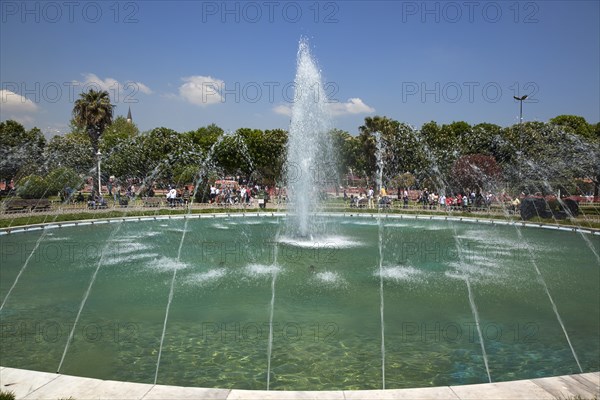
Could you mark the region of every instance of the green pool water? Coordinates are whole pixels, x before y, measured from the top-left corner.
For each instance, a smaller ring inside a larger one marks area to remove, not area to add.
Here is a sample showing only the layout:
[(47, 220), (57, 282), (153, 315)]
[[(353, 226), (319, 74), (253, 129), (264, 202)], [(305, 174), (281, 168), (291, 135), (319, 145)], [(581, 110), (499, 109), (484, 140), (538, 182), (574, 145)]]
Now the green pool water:
[[(218, 388), (266, 389), (271, 331), (270, 390), (378, 389), (395, 388), (481, 383), (501, 381), (576, 373), (585, 372), (600, 370), (600, 292), (599, 237), (588, 234), (509, 226), (446, 221), (336, 217), (327, 221), (328, 235), (310, 240), (289, 238), (280, 232), (284, 218), (249, 216), (121, 222), (49, 229), (0, 236), (0, 299), (5, 303), (0, 313), (0, 366), (57, 372), (96, 378), (151, 383)], [(166, 324), (165, 316), (174, 275), (173, 295)], [(164, 339), (159, 363), (160, 339)]]

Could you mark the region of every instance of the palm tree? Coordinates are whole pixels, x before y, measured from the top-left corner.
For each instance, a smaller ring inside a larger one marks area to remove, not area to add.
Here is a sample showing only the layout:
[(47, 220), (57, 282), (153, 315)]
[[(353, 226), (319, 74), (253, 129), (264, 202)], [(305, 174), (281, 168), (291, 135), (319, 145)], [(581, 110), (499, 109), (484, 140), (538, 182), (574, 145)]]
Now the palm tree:
[[(109, 93), (106, 91), (98, 91), (91, 89), (87, 92), (81, 93), (79, 98), (75, 103), (73, 110), (73, 118), (76, 125), (85, 129), (90, 139), (95, 157), (98, 152), (99, 144), (99, 139), (106, 127), (112, 123), (114, 105), (110, 103)], [(95, 178), (93, 185), (94, 191), (98, 190)], [(98, 163), (95, 167), (98, 168)], [(96, 175), (99, 173), (96, 170)]]

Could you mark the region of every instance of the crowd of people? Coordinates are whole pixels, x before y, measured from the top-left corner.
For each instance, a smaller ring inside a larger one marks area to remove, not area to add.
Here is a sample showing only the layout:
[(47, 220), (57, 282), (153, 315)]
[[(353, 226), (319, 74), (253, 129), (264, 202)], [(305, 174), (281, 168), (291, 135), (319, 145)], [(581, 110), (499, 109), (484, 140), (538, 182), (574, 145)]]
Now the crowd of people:
[[(208, 186), (198, 186), (198, 193), (188, 185), (183, 186), (169, 185), (165, 188), (153, 183), (145, 186), (143, 182), (128, 181), (123, 184), (111, 176), (106, 185), (106, 191), (102, 194), (93, 191), (87, 198), (88, 206), (95, 208), (107, 206), (107, 199), (113, 199), (115, 205), (126, 206), (138, 197), (146, 202), (150, 198), (163, 198), (170, 207), (184, 206), (194, 202), (228, 206), (238, 205), (253, 206), (256, 201), (260, 207), (265, 207), (267, 201), (273, 198), (276, 203), (286, 203), (286, 188), (264, 186), (238, 178), (213, 181)], [(343, 188), (343, 199), (351, 208), (388, 208), (397, 203), (398, 208), (420, 207), (424, 209), (450, 211), (489, 208), (495, 199), (491, 192), (483, 193), (479, 190), (465, 190), (447, 194), (442, 191), (431, 191), (427, 188), (416, 190), (400, 187), (394, 190), (395, 194), (390, 194), (384, 185), (377, 192), (373, 186), (361, 188)], [(73, 202), (81, 202), (85, 201), (81, 192), (76, 193), (67, 187), (60, 196)], [(513, 209), (518, 209), (519, 204), (514, 204), (513, 198), (507, 201)], [(336, 193), (342, 188), (338, 186)]]
[(93, 186), (93, 182), (90, 178), (87, 184), (89, 192), (85, 197), (80, 190), (77, 194), (73, 188), (65, 187), (60, 193), (61, 202), (78, 203), (86, 202), (90, 208), (95, 208), (107, 206), (107, 201), (113, 200), (115, 205), (125, 206), (137, 199), (147, 201), (151, 198), (163, 198), (170, 207), (191, 204), (192, 197), (196, 195), (194, 202), (225, 205), (251, 205), (259, 198), (259, 204), (263, 204), (274, 194), (274, 188), (244, 181), (241, 185), (237, 180), (218, 180), (211, 183), (208, 187), (202, 186), (198, 187), (199, 194), (195, 192), (193, 186), (187, 185), (177, 185), (171, 184), (164, 186), (154, 182), (147, 184), (133, 180), (122, 182), (111, 176), (103, 186), (100, 194)]
[(168, 185), (168, 191), (166, 194), (166, 198), (168, 203), (170, 207), (175, 207), (179, 205), (186, 205), (190, 204), (191, 200), (191, 196), (192, 194), (188, 186), (185, 186), (181, 189), (179, 189), (174, 186)]
[(492, 204), (493, 195), (489, 192), (484, 196), (479, 190), (475, 191), (468, 190), (461, 192), (456, 192), (447, 196), (443, 193), (438, 194), (437, 192), (430, 193), (426, 187), (420, 194), (419, 198), (416, 201), (424, 206), (422, 208), (452, 210), (465, 210), (470, 206), (473, 208), (481, 208), (488, 207)]
[(270, 190), (268, 186), (263, 187), (257, 184), (253, 185), (240, 185), (236, 183), (223, 184), (219, 185), (215, 183), (210, 185), (209, 199), (209, 203), (214, 204), (234, 205), (238, 204), (243, 205), (252, 205), (254, 201), (257, 197), (261, 197), (263, 201), (267, 201), (270, 196)]
[[(430, 192), (427, 187), (420, 191), (414, 191), (407, 188), (398, 188), (395, 200), (401, 203), (402, 208), (408, 208), (411, 201), (425, 209), (438, 210), (464, 210), (468, 208), (488, 208), (491, 204), (494, 198), (491, 192), (483, 194), (478, 190), (473, 191), (469, 190), (454, 193), (447, 196), (442, 192)], [(376, 197), (373, 187), (370, 187), (365, 190), (361, 190), (356, 196), (352, 193), (349, 198), (347, 193), (344, 189), (344, 200), (348, 200), (350, 207), (374, 209), (376, 205), (380, 208), (386, 208), (391, 206), (394, 199), (387, 192), (386, 188), (382, 187)]]

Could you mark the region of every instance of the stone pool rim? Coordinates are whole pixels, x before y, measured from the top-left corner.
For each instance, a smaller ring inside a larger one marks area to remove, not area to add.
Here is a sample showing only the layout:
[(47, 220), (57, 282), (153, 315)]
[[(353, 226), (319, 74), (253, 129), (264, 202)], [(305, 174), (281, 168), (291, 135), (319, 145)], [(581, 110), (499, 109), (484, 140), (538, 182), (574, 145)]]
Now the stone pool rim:
[(405, 399), (447, 399), (458, 400), (490, 398), (499, 399), (543, 399), (552, 400), (574, 397), (584, 399), (598, 398), (600, 394), (600, 372), (596, 372), (500, 382), (463, 385), (397, 389), (375, 390), (288, 391), (245, 390), (158, 385), (153, 384), (106, 380), (7, 367), (0, 366), (0, 390), (16, 392), (16, 398), (38, 399), (75, 397), (69, 398), (136, 399), (143, 400), (162, 399), (166, 398), (232, 400), (237, 399), (260, 400), (279, 399), (346, 400)]
[[(144, 216), (129, 216), (75, 220), (56, 222), (39, 223), (0, 228), (0, 236), (5, 235), (49, 229), (107, 224), (123, 222), (134, 222), (180, 220), (193, 219), (238, 218), (242, 219), (247, 218), (264, 217), (275, 218), (286, 217), (292, 214), (287, 212), (250, 212), (240, 213), (217, 212), (213, 213)], [(488, 225), (499, 225), (530, 228), (538, 228), (559, 231), (590, 234), (600, 236), (600, 228), (585, 228), (573, 225), (561, 225), (544, 223), (487, 218), (467, 217), (442, 215), (389, 213), (363, 213), (341, 212), (320, 212), (315, 214), (321, 217), (352, 218), (357, 218), (377, 220), (381, 219), (386, 220), (425, 220), (440, 221), (461, 222)]]

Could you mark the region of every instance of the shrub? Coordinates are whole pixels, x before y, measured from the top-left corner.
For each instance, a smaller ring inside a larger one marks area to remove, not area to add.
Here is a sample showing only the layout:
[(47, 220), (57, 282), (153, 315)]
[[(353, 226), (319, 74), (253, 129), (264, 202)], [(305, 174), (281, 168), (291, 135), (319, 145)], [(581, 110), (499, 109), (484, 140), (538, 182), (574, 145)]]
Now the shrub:
[(526, 198), (521, 202), (520, 211), (520, 215), (523, 220), (528, 220), (534, 217), (547, 218), (552, 218), (552, 213), (550, 209), (548, 209), (548, 205), (545, 199), (541, 198)]
[(0, 390), (0, 400), (15, 400), (16, 398), (14, 392), (10, 392), (2, 390)]
[(47, 183), (45, 179), (37, 175), (30, 175), (20, 179), (17, 183), (16, 188), (16, 192), (19, 197), (26, 199), (31, 199), (46, 198), (53, 194), (55, 194), (48, 190), (49, 188)]
[(66, 167), (60, 167), (53, 170), (49, 173), (45, 179), (50, 193), (56, 193), (61, 191), (65, 188), (68, 187), (74, 190), (78, 190), (82, 187), (84, 182), (74, 170)]

